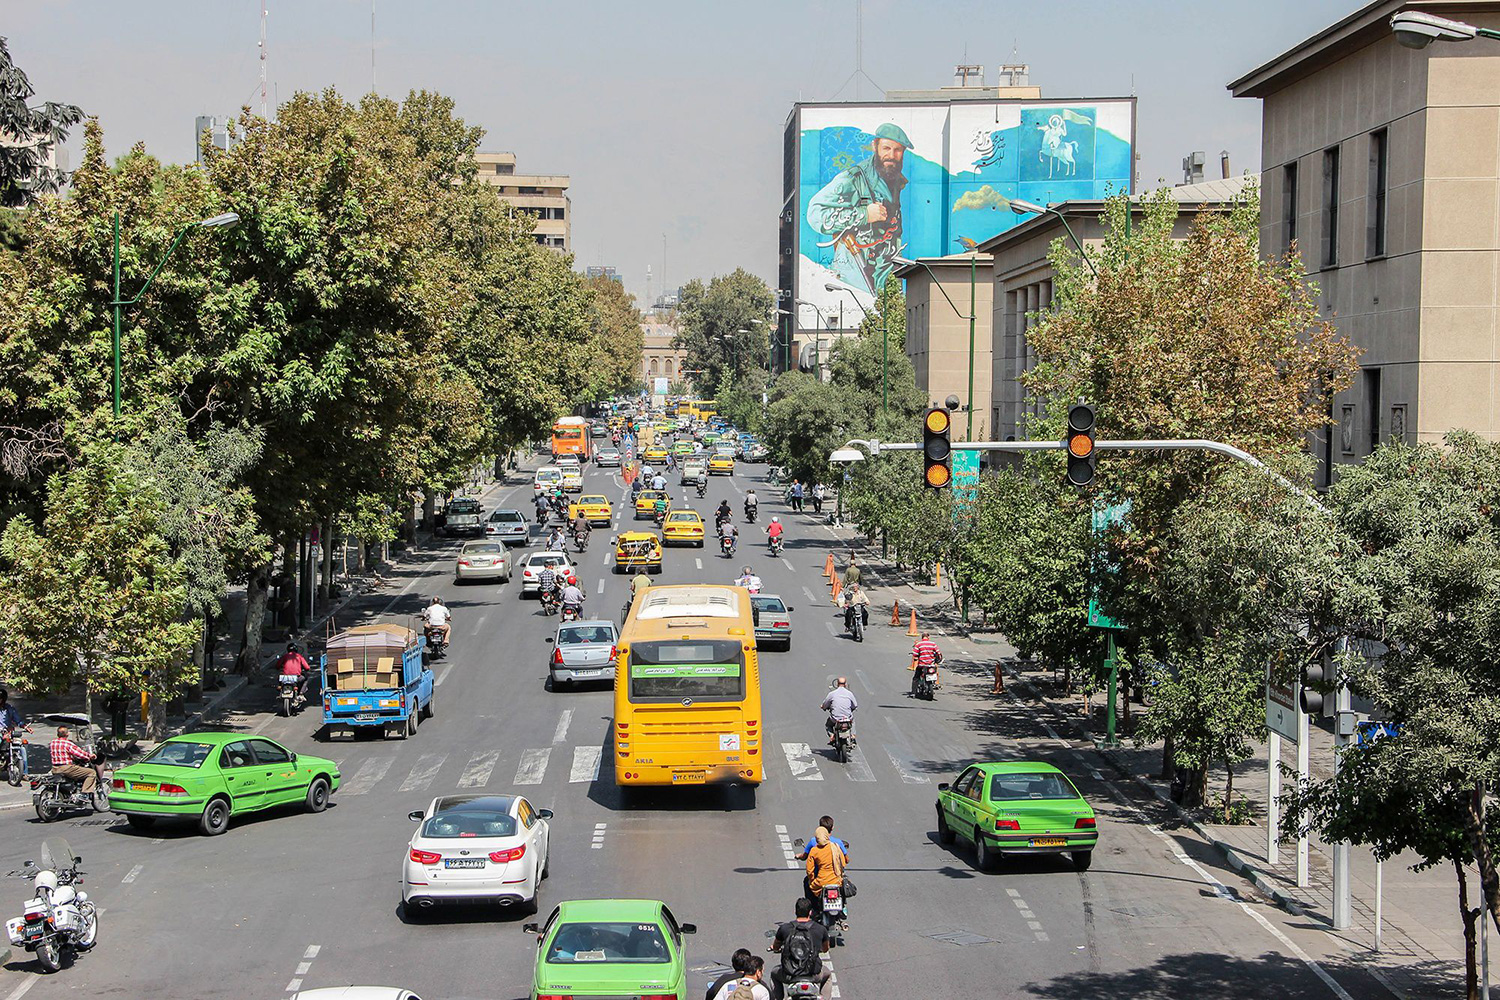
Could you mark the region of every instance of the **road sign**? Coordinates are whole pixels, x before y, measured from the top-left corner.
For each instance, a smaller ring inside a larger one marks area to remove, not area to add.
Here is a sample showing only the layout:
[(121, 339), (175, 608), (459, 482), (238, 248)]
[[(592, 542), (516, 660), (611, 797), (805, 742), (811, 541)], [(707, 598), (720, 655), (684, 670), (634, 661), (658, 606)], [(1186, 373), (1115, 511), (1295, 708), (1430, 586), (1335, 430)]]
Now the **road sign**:
[(977, 499), (979, 480), (979, 453), (975, 451), (955, 451), (952, 456), (952, 469), (954, 498), (957, 505), (966, 508)]
[(1266, 691), (1266, 719), (1268, 728), (1272, 731), (1294, 743), (1298, 743), (1298, 727), (1297, 712), (1298, 698), (1297, 683), (1287, 685), (1268, 683)]
[(1398, 724), (1390, 722), (1371, 720), (1364, 720), (1357, 723), (1356, 732), (1356, 738), (1359, 745), (1384, 737), (1393, 737), (1398, 735), (1399, 729)]
[[(1102, 535), (1110, 526), (1123, 524), (1129, 514), (1132, 505), (1127, 501), (1122, 503), (1104, 506), (1095, 506), (1091, 516), (1091, 530), (1096, 535)], [(1110, 629), (1121, 629), (1125, 627), (1103, 609), (1096, 593), (1090, 597), (1088, 612), (1088, 626)], [(1110, 563), (1104, 570), (1112, 575), (1118, 571), (1118, 567)]]
[(663, 396), (667, 394), (670, 380), (665, 377), (655, 377), (654, 381), (653, 394)]

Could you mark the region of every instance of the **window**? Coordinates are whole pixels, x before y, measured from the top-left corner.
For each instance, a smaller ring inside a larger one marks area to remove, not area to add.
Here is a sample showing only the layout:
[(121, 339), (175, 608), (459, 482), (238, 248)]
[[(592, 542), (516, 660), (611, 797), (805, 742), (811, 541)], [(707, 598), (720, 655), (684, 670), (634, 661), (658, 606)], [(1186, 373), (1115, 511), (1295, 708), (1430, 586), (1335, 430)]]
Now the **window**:
[(1072, 799), (1080, 798), (1076, 790), (1061, 774), (1043, 773), (1004, 773), (993, 775), (990, 785), (990, 800), (994, 802), (1041, 799), (1045, 800)]
[(1341, 418), (1339, 424), (1340, 442), (1341, 452), (1346, 455), (1351, 455), (1355, 453), (1354, 417), (1355, 409), (1354, 404), (1342, 404), (1341, 409)]
[(1363, 370), (1367, 412), (1370, 416), (1369, 437), (1369, 446), (1371, 453), (1379, 447), (1381, 436), (1380, 431), (1381, 407), (1381, 382), (1382, 372), (1380, 368), (1368, 368)]
[(1282, 218), (1285, 231), (1285, 248), (1290, 250), (1297, 237), (1298, 195), (1298, 166), (1295, 161), (1285, 165), (1283, 169)]
[(262, 738), (250, 741), (255, 753), (256, 759), (259, 764), (277, 764), (288, 763), (292, 760), (289, 752), (278, 745)]
[(1388, 179), (1388, 132), (1384, 128), (1370, 133), (1369, 170), (1369, 190), (1367, 200), (1367, 257), (1379, 257), (1386, 255), (1386, 210)]
[(1333, 267), (1338, 265), (1338, 226), (1340, 149), (1336, 146), (1324, 151), (1323, 158), (1322, 246), (1321, 263), (1322, 267)]
[(253, 760), (248, 741), (240, 741), (228, 744), (221, 752), (220, 761), (220, 768), (232, 768), (250, 766)]

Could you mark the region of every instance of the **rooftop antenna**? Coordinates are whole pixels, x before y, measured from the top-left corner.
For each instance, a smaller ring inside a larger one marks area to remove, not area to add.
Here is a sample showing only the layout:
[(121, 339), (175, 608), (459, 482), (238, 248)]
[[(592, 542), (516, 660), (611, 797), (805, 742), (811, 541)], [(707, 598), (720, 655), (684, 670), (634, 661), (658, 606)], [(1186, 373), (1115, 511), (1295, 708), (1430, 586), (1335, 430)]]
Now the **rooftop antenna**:
[(860, 79), (868, 80), (883, 95), (884, 89), (863, 70), (863, 0), (855, 0), (856, 8), (855, 24), (856, 28), (856, 43), (855, 48), (856, 66), (853, 72), (834, 93), (834, 99), (846, 88), (850, 82), (854, 82), (856, 87), (856, 100), (862, 100)]
[(260, 69), (260, 114), (263, 119), (268, 118), (267, 95), (267, 38), (268, 0), (259, 0), (260, 9), (259, 63)]
[(377, 93), (376, 80), (375, 24), (375, 0), (371, 0), (370, 20), (371, 26), (371, 93)]

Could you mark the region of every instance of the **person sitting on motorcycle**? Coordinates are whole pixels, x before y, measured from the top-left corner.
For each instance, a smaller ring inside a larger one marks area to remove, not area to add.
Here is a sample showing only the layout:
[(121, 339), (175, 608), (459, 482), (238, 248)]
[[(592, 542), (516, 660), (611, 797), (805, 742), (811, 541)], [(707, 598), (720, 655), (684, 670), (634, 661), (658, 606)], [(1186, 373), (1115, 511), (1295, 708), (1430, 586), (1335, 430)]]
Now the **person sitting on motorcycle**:
[(424, 620), (426, 627), (440, 632), (444, 645), (450, 644), (451, 627), (449, 620), (451, 613), (439, 596), (433, 596), (429, 605), (424, 611)]
[(820, 826), (815, 832), (815, 842), (808, 851), (806, 862), (806, 875), (804, 885), (814, 912), (822, 912), (822, 890), (829, 886), (842, 886), (847, 859), (841, 849), (830, 840), (830, 831)]
[(654, 490), (665, 490), (667, 484), (664, 476), (659, 471), (651, 478), (651, 488)]
[(655, 520), (659, 523), (664, 523), (665, 517), (667, 513), (668, 501), (665, 496), (661, 496), (654, 501), (653, 508), (653, 515)]
[[(830, 842), (838, 846), (847, 861), (850, 853), (847, 843), (839, 837), (833, 835), (834, 825), (833, 817), (825, 815), (818, 820), (818, 825), (828, 831)], [(799, 861), (805, 861), (812, 848), (816, 843), (816, 831), (805, 841), (805, 845), (800, 852), (794, 855), (795, 859)]]
[[(795, 920), (779, 925), (770, 949), (782, 955), (781, 964), (770, 972), (773, 1000), (782, 1000), (786, 985), (798, 979), (805, 979), (816, 984), (821, 994), (832, 974), (817, 956), (829, 953), (831, 942), (826, 926), (812, 918), (813, 905), (810, 899), (804, 897), (797, 900), (794, 908)], [(786, 946), (795, 935), (806, 941), (805, 950), (813, 952), (805, 968), (796, 968), (792, 961), (792, 950)]]
[(630, 483), (631, 498), (633, 502), (642, 491), (643, 487), (639, 474)]
[(833, 746), (836, 724), (840, 722), (850, 722), (849, 740), (852, 746), (856, 742), (852, 725), (854, 713), (857, 708), (857, 699), (852, 691), (847, 687), (847, 677), (838, 677), (834, 687), (821, 703), (820, 708), (829, 714), (825, 726), (828, 732), (828, 743)]
[(727, 539), (727, 551), (731, 553), (737, 550), (738, 531), (737, 527), (726, 521), (720, 524), (719, 535), (721, 539), (721, 546), (725, 545), (723, 541)]
[(550, 515), (550, 501), (548, 497), (545, 493), (538, 493), (534, 499), (534, 503), (536, 510), (536, 519), (539, 524), (545, 525)]
[[(102, 777), (102, 766), (94, 762), (94, 757), (69, 738), (69, 729), (65, 726), (58, 726), (56, 738), (49, 743), (49, 750), (53, 773), (71, 781), (81, 781), (84, 795), (91, 794)], [(82, 761), (90, 766), (84, 767), (74, 761)]]
[(575, 539), (581, 539), (585, 545), (591, 532), (591, 525), (581, 508), (572, 523), (572, 532)]
[(715, 515), (716, 528), (722, 535), (722, 527), (732, 519), (732, 512), (728, 500), (724, 499), (716, 510)]
[[(929, 632), (924, 631), (913, 647), (911, 669), (913, 673), (911, 692), (915, 697), (919, 681), (928, 666), (935, 666), (942, 661), (942, 655), (936, 644), (931, 638)], [(938, 679), (935, 674), (934, 679), (934, 687), (940, 686)]]
[(706, 495), (707, 489), (707, 483), (706, 476), (699, 476), (696, 480), (696, 490), (698, 498), (702, 498)]
[(307, 697), (307, 690), (311, 675), (311, 666), (295, 643), (288, 643), (286, 650), (278, 659), (276, 666), (278, 675), (298, 676), (297, 691), (299, 699), (305, 702)]
[(750, 566), (745, 566), (742, 570), (742, 575), (734, 581), (734, 585), (746, 588), (750, 593), (755, 594), (761, 590), (762, 586), (762, 582), (760, 578), (752, 572)]
[(561, 604), (564, 612), (571, 610), (575, 616), (580, 616), (585, 598), (584, 592), (571, 580), (564, 587), (561, 594)]
[(847, 631), (853, 632), (853, 619), (857, 607), (862, 618), (861, 625), (868, 626), (869, 619), (869, 598), (857, 582), (840, 592), (839, 605), (844, 609), (845, 627)]
[(565, 543), (561, 526), (554, 526), (546, 541), (544, 548), (547, 551), (552, 551), (561, 552), (565, 551)]
[(558, 582), (558, 575), (551, 565), (545, 563), (537, 576), (538, 584), (538, 596), (543, 599), (556, 593)]
[(778, 545), (783, 541), (784, 525), (779, 521), (779, 517), (773, 516), (770, 523), (767, 527), (766, 532), (773, 546)]
[(31, 727), (25, 724), (21, 715), (17, 709), (8, 702), (8, 691), (0, 687), (0, 732), (8, 741), (16, 730), (31, 731)]
[(752, 519), (758, 509), (758, 499), (753, 489), (747, 492), (744, 502), (744, 509), (747, 519)]

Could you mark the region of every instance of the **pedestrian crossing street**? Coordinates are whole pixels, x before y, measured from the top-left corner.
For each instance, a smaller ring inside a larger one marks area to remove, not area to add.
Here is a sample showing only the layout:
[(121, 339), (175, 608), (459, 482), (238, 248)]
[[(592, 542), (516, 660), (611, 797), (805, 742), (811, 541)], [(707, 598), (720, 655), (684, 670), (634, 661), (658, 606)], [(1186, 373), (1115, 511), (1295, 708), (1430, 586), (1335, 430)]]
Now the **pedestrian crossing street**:
[[(599, 780), (605, 749), (599, 745), (553, 746), (507, 752), (500, 749), (481, 750), (469, 756), (438, 752), (420, 753), (412, 763), (396, 750), (342, 766), (343, 776), (337, 795), (346, 797), (393, 790), (398, 794), (449, 788), (472, 791), (493, 787), (537, 786), (543, 784), (550, 773), (566, 773), (567, 784), (586, 784)], [(876, 782), (882, 780), (913, 784), (931, 784), (933, 772), (941, 774), (940, 781), (957, 772), (968, 759), (958, 746), (940, 747), (940, 760), (919, 760), (907, 744), (884, 743), (868, 748), (862, 745), (854, 748), (847, 763), (839, 764), (825, 748), (803, 743), (780, 743), (780, 757), (772, 756), (767, 759), (767, 780)]]

